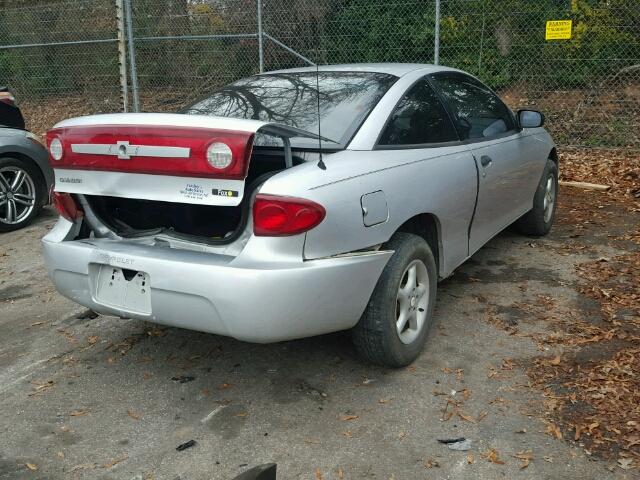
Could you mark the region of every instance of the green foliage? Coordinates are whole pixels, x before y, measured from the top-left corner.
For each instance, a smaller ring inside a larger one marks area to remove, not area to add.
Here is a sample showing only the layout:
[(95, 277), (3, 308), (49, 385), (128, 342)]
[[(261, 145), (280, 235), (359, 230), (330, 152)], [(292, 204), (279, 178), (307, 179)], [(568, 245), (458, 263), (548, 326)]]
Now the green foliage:
[[(611, 74), (637, 56), (640, 49), (640, 9), (630, 0), (538, 0), (447, 0), (442, 2), (440, 26), (441, 38), (440, 63), (470, 71), (497, 88), (521, 81), (536, 81), (545, 86), (579, 87)], [(363, 61), (430, 62), (433, 58), (435, 15), (433, 2), (370, 2), (363, 0), (335, 1), (331, 20), (322, 38), (328, 62)], [(545, 41), (546, 20), (573, 19), (573, 39), (564, 41)]]

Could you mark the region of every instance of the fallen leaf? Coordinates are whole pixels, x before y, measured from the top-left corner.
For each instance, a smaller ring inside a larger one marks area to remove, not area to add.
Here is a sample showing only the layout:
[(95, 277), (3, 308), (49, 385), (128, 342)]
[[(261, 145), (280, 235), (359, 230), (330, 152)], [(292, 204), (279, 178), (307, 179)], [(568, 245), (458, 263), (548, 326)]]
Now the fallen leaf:
[(46, 322), (42, 321), (39, 321), (39, 322), (32, 323), (30, 326), (32, 327), (42, 325)]
[(115, 458), (104, 464), (103, 463), (103, 468), (108, 469), (109, 469), (122, 462), (128, 459), (128, 456), (129, 455), (125, 454), (121, 457), (117, 458)]
[(359, 418), (359, 416), (357, 415), (343, 415), (339, 418), (343, 421), (351, 421)]
[(352, 438), (353, 436), (353, 432), (349, 430), (342, 432), (342, 436), (343, 435), (348, 438)]
[(521, 470), (527, 468), (532, 460), (533, 460), (533, 455), (531, 450), (526, 450), (528, 451), (521, 451), (516, 453), (511, 456), (518, 459), (523, 463), (521, 463), (520, 468)]
[(99, 338), (98, 336), (89, 336), (88, 338), (88, 342), (91, 346), (92, 345), (96, 344)]
[(619, 467), (624, 470), (628, 470), (632, 468), (633, 464), (633, 459), (629, 458), (619, 458), (617, 461)]
[(135, 420), (139, 420), (141, 415), (133, 410), (128, 410), (127, 412), (129, 416)]
[(157, 328), (159, 329), (153, 329), (149, 330), (145, 333), (148, 333), (146, 334), (152, 337), (162, 337), (166, 335), (167, 335), (167, 333), (166, 329), (161, 329)]
[(554, 437), (560, 441), (563, 437), (562, 432), (558, 426), (552, 423), (548, 423), (545, 432), (546, 433)]
[(467, 463), (470, 464), (474, 464), (475, 462), (475, 460), (473, 454), (469, 453), (468, 455), (467, 453)]
[(425, 463), (425, 468), (430, 468), (428, 469), (435, 468), (436, 468), (440, 466), (438, 462), (436, 460), (432, 459), (428, 459)]
[(26, 466), (29, 470), (33, 471), (37, 471), (38, 470), (38, 466), (35, 464), (31, 463), (27, 463)]
[(378, 402), (380, 404), (388, 404), (392, 399), (388, 398), (390, 399), (379, 399)]
[(316, 480), (322, 480), (323, 478), (322, 474), (319, 468), (317, 468), (315, 472), (315, 476)]
[(235, 414), (235, 417), (238, 417), (243, 418), (248, 416), (249, 414), (246, 412), (242, 411)]
[(343, 479), (344, 477), (344, 473), (342, 468), (340, 466), (337, 471), (338, 479)]
[(504, 465), (506, 463), (500, 459), (499, 456), (498, 452), (494, 449), (490, 449), (483, 453), (483, 457), (487, 459), (489, 462), (500, 465)]
[(79, 409), (81, 410), (76, 410), (71, 412), (69, 415), (73, 417), (75, 417), (84, 416), (89, 414), (89, 410), (85, 409)]
[(64, 452), (60, 452), (62, 451), (58, 452), (57, 451), (57, 455), (60, 459), (64, 459), (65, 457), (65, 456)]
[(461, 419), (472, 423), (476, 423), (476, 420), (470, 415), (466, 414), (463, 412), (459, 410), (456, 412), (458, 416)]
[(561, 361), (561, 356), (559, 355), (555, 356), (550, 362), (552, 365), (560, 365)]

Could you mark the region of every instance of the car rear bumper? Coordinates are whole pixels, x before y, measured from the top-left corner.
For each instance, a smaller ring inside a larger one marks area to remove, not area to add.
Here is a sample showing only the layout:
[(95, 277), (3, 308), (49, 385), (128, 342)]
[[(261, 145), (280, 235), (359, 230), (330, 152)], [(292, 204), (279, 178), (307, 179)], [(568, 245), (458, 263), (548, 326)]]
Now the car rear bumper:
[[(103, 239), (61, 241), (54, 231), (43, 239), (44, 255), (50, 277), (61, 294), (100, 313), (142, 320), (234, 337), (240, 340), (263, 343), (306, 337), (351, 328), (361, 316), (378, 279), (392, 252), (382, 251), (296, 262), (244, 260), (234, 257)], [(138, 313), (99, 302), (96, 297), (97, 272), (102, 264), (146, 273), (149, 277), (151, 314)]]

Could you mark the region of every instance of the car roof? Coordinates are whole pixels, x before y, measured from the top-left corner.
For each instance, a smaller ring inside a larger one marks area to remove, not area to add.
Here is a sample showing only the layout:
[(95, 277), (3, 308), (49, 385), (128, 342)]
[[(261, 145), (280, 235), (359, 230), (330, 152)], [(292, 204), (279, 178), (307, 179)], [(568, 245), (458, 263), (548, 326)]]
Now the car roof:
[(440, 71), (461, 71), (459, 70), (439, 65), (415, 63), (349, 63), (351, 64), (319, 65), (318, 67), (312, 66), (264, 72), (264, 74), (295, 73), (315, 72), (316, 70), (324, 72), (361, 72), (384, 73), (400, 77), (416, 70), (422, 70), (424, 74), (434, 73)]

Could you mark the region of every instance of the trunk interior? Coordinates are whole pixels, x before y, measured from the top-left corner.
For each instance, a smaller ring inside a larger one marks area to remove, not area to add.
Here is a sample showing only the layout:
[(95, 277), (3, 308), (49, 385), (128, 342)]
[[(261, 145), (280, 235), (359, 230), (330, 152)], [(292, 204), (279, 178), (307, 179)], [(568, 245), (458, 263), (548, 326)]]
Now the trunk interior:
[[(247, 221), (252, 193), (270, 176), (285, 168), (283, 151), (261, 149), (252, 155), (242, 203), (236, 207), (222, 206), (213, 206), (102, 196), (84, 196), (99, 219), (119, 235), (125, 237), (137, 237), (162, 233), (167, 233), (186, 238), (196, 238), (207, 243), (230, 243), (242, 233)], [(302, 159), (294, 154), (293, 165), (301, 163)]]

